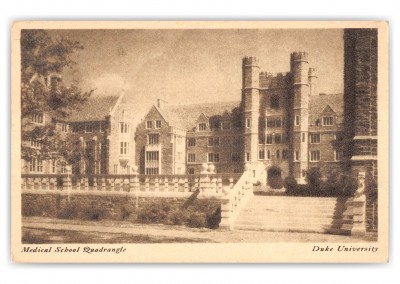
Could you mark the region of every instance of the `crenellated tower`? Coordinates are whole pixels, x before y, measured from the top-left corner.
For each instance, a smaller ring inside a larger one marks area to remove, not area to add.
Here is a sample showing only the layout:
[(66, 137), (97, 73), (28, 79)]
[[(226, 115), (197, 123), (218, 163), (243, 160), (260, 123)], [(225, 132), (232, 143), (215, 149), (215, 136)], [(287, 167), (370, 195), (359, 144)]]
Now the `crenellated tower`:
[(293, 152), (293, 162), (292, 169), (296, 173), (300, 173), (295, 176), (299, 183), (305, 183), (305, 174), (308, 167), (308, 145), (309, 111), (309, 96), (310, 92), (309, 77), (309, 70), (308, 53), (304, 52), (292, 52), (290, 64), (292, 78), (293, 108), (293, 129), (291, 143), (292, 143), (291, 147)]
[(244, 163), (249, 162), (254, 165), (257, 161), (258, 142), (259, 114), (259, 66), (258, 59), (254, 57), (245, 57), (242, 61), (242, 97), (244, 136)]

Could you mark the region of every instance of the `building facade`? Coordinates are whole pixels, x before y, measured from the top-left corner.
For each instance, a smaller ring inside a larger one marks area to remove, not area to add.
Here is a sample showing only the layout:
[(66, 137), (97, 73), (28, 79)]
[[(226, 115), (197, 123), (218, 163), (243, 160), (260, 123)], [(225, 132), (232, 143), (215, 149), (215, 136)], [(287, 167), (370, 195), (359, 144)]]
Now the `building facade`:
[(275, 74), (260, 71), (258, 59), (254, 57), (245, 57), (242, 61), (242, 100), (237, 102), (230, 102), (173, 106), (161, 100), (151, 108), (137, 128), (136, 135), (136, 162), (142, 174), (189, 174), (200, 173), (202, 163), (214, 164), (217, 172), (242, 172), (245, 163), (250, 163), (255, 173), (262, 177), (262, 182), (268, 180), (272, 174), (282, 177), (293, 176), (300, 182), (304, 182), (306, 171), (313, 167), (319, 167), (324, 175), (334, 168), (340, 168), (343, 152), (341, 144), (343, 128), (343, 94), (319, 94), (317, 71), (309, 66), (308, 54), (304, 52), (293, 52), (290, 57), (290, 72)]
[[(42, 127), (53, 124), (58, 135), (65, 139), (70, 139), (76, 142), (77, 150), (83, 153), (82, 158), (78, 161), (70, 165), (67, 164), (62, 158), (52, 159), (41, 158), (40, 154), (30, 159), (22, 159), (22, 173), (45, 174), (62, 174), (67, 172), (68, 165), (71, 166), (72, 174), (126, 174), (130, 173), (130, 167), (134, 162), (135, 151), (134, 144), (134, 131), (132, 123), (131, 113), (127, 112), (126, 98), (124, 93), (118, 96), (98, 96), (89, 98), (80, 108), (72, 111), (67, 120), (63, 121), (56, 120), (50, 113), (34, 113), (31, 117), (24, 119), (23, 124), (29, 128)], [(30, 139), (29, 141), (22, 141), (23, 146), (27, 147), (34, 151), (40, 152), (42, 145), (40, 141)], [(53, 85), (48, 87), (56, 88), (58, 82), (62, 79), (58, 76), (48, 80)]]

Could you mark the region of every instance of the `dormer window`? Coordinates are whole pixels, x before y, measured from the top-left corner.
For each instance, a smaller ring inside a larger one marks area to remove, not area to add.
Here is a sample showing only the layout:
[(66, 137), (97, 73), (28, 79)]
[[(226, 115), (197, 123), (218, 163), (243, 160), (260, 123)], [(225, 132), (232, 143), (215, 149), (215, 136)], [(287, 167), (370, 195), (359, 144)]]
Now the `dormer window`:
[(155, 123), (155, 127), (156, 129), (160, 129), (162, 124), (161, 121), (162, 120), (156, 120)]
[(152, 127), (152, 123), (153, 125), (152, 121), (147, 121), (146, 123), (146, 127), (147, 129), (151, 129)]
[(198, 126), (199, 131), (206, 131), (207, 127), (206, 123), (200, 123)]
[(329, 117), (327, 116), (325, 117), (323, 117), (323, 126), (332, 126), (333, 124), (333, 117), (329, 116)]
[(34, 113), (36, 114), (32, 114), (32, 122), (36, 124), (44, 124), (44, 115), (41, 113)]
[(127, 123), (120, 123), (120, 129), (121, 133), (129, 133), (129, 124)]

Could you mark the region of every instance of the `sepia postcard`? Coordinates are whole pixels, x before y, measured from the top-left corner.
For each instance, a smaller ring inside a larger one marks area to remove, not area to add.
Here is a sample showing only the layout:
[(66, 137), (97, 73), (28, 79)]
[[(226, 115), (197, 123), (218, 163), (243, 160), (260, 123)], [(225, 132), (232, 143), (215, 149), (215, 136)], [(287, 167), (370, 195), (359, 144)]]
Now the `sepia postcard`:
[(237, 22), (233, 21), (209, 22), (174, 21), (112, 22), (35, 21), (14, 23), (12, 30), (12, 188), (12, 258), (13, 262), (204, 263), (280, 263), (387, 262), (389, 255), (389, 183), (388, 56), (389, 52), (388, 23), (372, 21), (292, 22)]

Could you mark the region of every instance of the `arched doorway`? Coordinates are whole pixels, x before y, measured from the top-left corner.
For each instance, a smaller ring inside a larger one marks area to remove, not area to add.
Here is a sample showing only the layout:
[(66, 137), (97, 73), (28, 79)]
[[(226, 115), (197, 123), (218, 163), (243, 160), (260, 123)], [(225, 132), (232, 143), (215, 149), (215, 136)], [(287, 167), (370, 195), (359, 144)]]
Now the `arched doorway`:
[(282, 172), (282, 171), (279, 167), (273, 166), (274, 167), (270, 167), (267, 171), (267, 185), (270, 186), (271, 189), (280, 189), (283, 187)]

